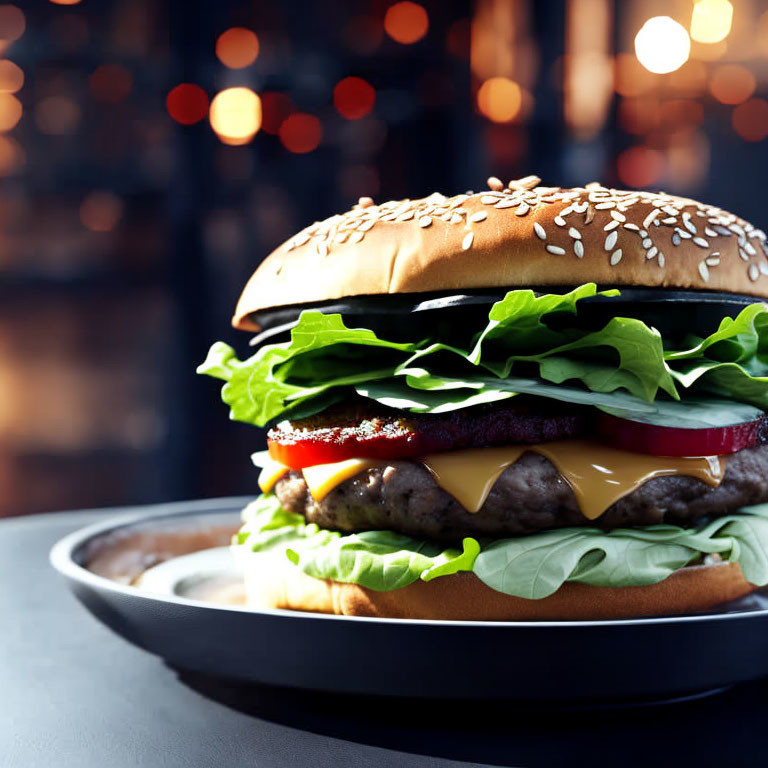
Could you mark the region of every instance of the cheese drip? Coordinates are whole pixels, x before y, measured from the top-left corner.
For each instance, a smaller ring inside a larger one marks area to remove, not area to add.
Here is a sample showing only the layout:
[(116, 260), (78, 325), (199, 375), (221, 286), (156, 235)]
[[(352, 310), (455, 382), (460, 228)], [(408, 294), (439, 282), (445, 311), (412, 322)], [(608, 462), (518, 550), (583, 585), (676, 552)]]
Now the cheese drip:
[(566, 440), (527, 446), (520, 445), (452, 452), (423, 457), (422, 461), (440, 486), (472, 513), (480, 510), (497, 478), (525, 452), (535, 452), (547, 458), (571, 486), (583, 515), (590, 520), (594, 520), (619, 499), (654, 477), (677, 475), (696, 477), (714, 488), (719, 485), (724, 475), (725, 458), (716, 456), (688, 458), (660, 457), (624, 451), (590, 441), (580, 440)]

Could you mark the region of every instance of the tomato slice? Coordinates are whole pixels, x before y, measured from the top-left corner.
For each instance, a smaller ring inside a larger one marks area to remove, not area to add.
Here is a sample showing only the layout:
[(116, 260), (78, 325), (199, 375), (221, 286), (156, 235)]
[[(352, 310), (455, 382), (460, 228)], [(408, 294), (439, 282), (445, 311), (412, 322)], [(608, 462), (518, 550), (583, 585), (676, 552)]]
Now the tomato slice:
[(421, 441), (389, 438), (366, 442), (362, 448), (359, 442), (351, 441), (346, 443), (315, 441), (298, 441), (291, 443), (282, 443), (268, 438), (268, 451), (271, 458), (293, 469), (299, 469), (320, 464), (334, 463), (354, 458), (363, 458), (382, 460), (394, 460), (422, 455), (425, 451)]
[(713, 428), (678, 428), (658, 426), (619, 418), (609, 414), (601, 412), (598, 418), (597, 429), (601, 438), (615, 447), (632, 452), (661, 456), (678, 457), (692, 457), (730, 454), (754, 446), (760, 442), (765, 425), (764, 418), (738, 424)]

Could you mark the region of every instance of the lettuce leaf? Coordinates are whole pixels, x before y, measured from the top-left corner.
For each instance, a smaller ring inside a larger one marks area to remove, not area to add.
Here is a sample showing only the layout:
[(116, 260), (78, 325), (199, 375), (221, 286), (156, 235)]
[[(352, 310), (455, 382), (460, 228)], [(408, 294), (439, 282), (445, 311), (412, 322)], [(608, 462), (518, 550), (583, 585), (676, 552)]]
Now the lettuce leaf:
[(596, 528), (580, 527), (560, 529), (512, 538), (481, 542), (468, 537), (463, 540), (461, 550), (388, 531), (369, 531), (352, 535), (329, 531), (305, 522), (301, 515), (284, 512), (275, 496), (267, 493), (250, 504), (243, 512), (244, 525), (232, 543), (242, 552), (283, 552), (290, 562), (311, 576), (358, 584), (380, 592), (399, 589), (420, 579), (425, 581), (460, 572), (472, 572), (493, 590), (533, 600), (553, 594), (564, 582), (575, 581), (599, 586), (616, 587), (654, 584), (667, 578), (672, 572), (710, 554), (718, 554), (724, 561), (739, 562), (747, 580), (760, 587), (768, 583), (768, 504), (748, 507), (698, 528), (660, 525), (606, 532)]
[[(389, 342), (369, 330), (346, 327), (341, 315), (303, 311), (289, 342), (264, 346), (248, 360), (240, 361), (230, 346), (216, 342), (198, 371), (226, 381), (221, 393), (233, 419), (261, 426), (282, 417), (299, 417), (319, 412), (333, 402), (357, 393), (394, 407), (434, 413), (502, 400), (519, 393), (644, 413), (652, 424), (654, 409), (643, 408), (641, 402), (664, 404), (664, 419), (674, 421), (674, 402), (714, 394), (726, 401), (715, 420), (721, 423), (728, 413), (735, 413), (732, 400), (768, 410), (768, 304), (749, 305), (735, 318), (725, 318), (714, 333), (704, 338), (689, 337), (677, 349), (653, 328), (634, 318), (614, 317), (600, 330), (589, 331), (556, 320), (574, 315), (579, 301), (597, 295), (595, 284), (587, 284), (565, 294), (537, 295), (529, 290), (513, 290), (490, 308), (488, 323), (477, 331), (475, 343), (466, 349), (426, 338), (409, 343)], [(690, 426), (697, 421), (693, 410), (686, 415)], [(706, 427), (711, 419), (701, 419), (697, 425)], [(710, 398), (712, 409), (718, 408), (718, 399)], [(609, 300), (617, 291), (602, 292)]]

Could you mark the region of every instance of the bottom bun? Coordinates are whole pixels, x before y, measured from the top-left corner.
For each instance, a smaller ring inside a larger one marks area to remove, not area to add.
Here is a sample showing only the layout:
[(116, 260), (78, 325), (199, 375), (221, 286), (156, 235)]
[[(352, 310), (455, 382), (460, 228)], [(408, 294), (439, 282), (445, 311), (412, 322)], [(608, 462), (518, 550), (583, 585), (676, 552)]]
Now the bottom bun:
[(684, 567), (663, 581), (652, 585), (616, 588), (595, 586), (574, 582), (567, 583), (549, 597), (533, 600), (507, 595), (490, 588), (472, 573), (461, 573), (437, 578), (429, 582), (417, 581), (401, 589), (383, 592), (352, 584), (314, 578), (305, 574), (285, 559), (266, 554), (248, 553), (243, 559), (248, 606), (256, 608), (279, 608), (341, 615), (408, 619), (501, 621), (613, 619), (682, 614), (699, 611), (749, 594), (755, 589), (744, 577), (740, 566), (736, 562)]

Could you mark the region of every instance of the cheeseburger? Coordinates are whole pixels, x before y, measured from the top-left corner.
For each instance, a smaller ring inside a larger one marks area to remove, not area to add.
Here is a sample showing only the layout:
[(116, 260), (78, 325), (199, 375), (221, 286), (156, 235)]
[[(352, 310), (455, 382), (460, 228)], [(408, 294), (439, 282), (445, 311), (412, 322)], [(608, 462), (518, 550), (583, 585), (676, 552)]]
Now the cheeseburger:
[(768, 309), (768, 246), (764, 232), (718, 207), (666, 194), (610, 189), (595, 183), (572, 189), (542, 186), (535, 176), (508, 183), (491, 178), (485, 192), (376, 203), (365, 197), (348, 212), (307, 227), (264, 259), (246, 286), (235, 311), (233, 326), (255, 333), (253, 355), (241, 361), (225, 343), (215, 343), (199, 371), (225, 381), (221, 394), (233, 419), (268, 428), (268, 450), (254, 455), (262, 494), (246, 508), (232, 547), (243, 564), (251, 606), (398, 618), (482, 620), (595, 619), (697, 612), (744, 596), (768, 582)]

